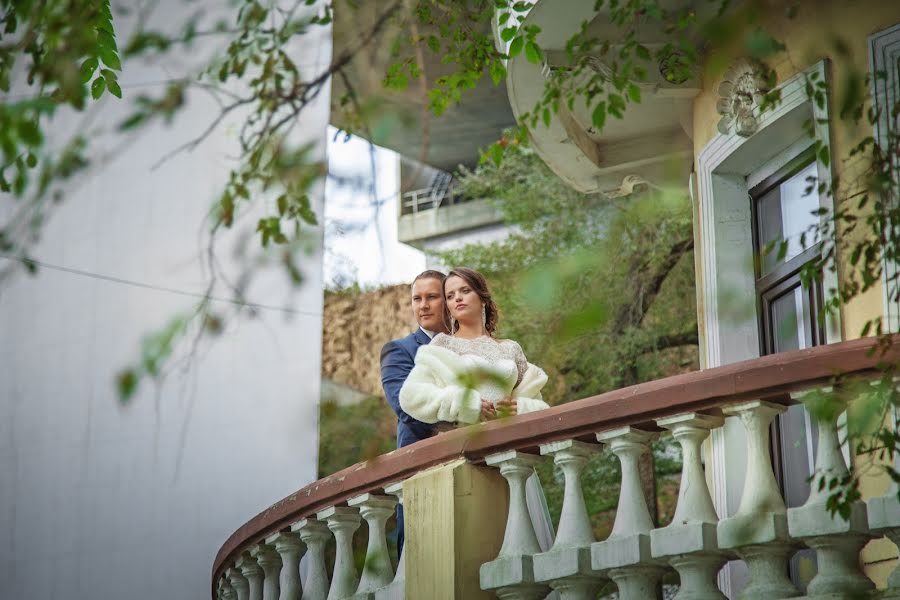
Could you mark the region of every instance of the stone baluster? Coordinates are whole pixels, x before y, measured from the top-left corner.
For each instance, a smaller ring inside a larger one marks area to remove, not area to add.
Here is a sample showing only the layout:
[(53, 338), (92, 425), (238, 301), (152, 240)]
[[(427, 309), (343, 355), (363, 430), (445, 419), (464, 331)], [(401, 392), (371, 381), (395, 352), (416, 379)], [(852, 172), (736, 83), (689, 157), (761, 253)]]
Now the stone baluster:
[(832, 516), (827, 507), (827, 500), (831, 492), (829, 481), (848, 475), (848, 469), (841, 451), (837, 428), (837, 418), (844, 408), (837, 397), (832, 397), (827, 411), (820, 410), (811, 415), (815, 418), (818, 431), (818, 440), (815, 467), (809, 497), (803, 506), (788, 509), (787, 514), (789, 532), (792, 537), (802, 539), (805, 544), (816, 551), (818, 567), (817, 573), (807, 587), (807, 597), (833, 597), (841, 595), (861, 594), (866, 590), (874, 589), (874, 584), (861, 570), (859, 564), (859, 553), (869, 536), (866, 506), (860, 499), (851, 503), (849, 519), (845, 519), (838, 514)]
[(226, 570), (226, 575), (236, 595), (236, 600), (248, 600), (249, 594), (249, 584), (246, 578), (243, 576), (238, 568), (230, 568)]
[(221, 600), (236, 600), (236, 594), (234, 590), (228, 580), (227, 576), (223, 574), (219, 580), (218, 589), (218, 595)]
[(716, 582), (717, 573), (726, 561), (726, 555), (718, 549), (717, 528), (718, 519), (705, 477), (701, 460), (701, 445), (713, 429), (723, 425), (723, 418), (695, 413), (688, 413), (657, 420), (658, 426), (671, 430), (674, 438), (682, 448), (682, 475), (675, 513), (671, 522), (667, 527), (655, 529), (650, 532), (652, 557), (667, 560), (679, 573), (680, 585), (676, 600), (704, 600), (725, 599)]
[(299, 537), (295, 533), (288, 531), (282, 531), (266, 539), (266, 544), (273, 546), (280, 556), (282, 563), (279, 581), (279, 600), (301, 600), (301, 585), (299, 571), (299, 564), (303, 549), (303, 545)]
[(360, 525), (360, 517), (358, 509), (351, 507), (332, 507), (317, 513), (317, 519), (326, 521), (328, 528), (334, 533), (336, 544), (336, 556), (331, 585), (327, 600), (339, 600), (353, 595), (359, 583), (358, 577), (353, 557), (352, 542), (353, 535)]
[(543, 598), (549, 590), (546, 585), (534, 581), (533, 556), (541, 551), (527, 507), (525, 485), (527, 480), (534, 472), (534, 468), (543, 460), (539, 457), (516, 451), (507, 451), (486, 457), (486, 465), (499, 467), (501, 475), (505, 478), (509, 487), (509, 508), (502, 546), (496, 559), (482, 565), (480, 571), (480, 582), (482, 590), (494, 590), (501, 600), (526, 600)]
[(331, 535), (327, 525), (319, 520), (310, 518), (301, 520), (291, 526), (291, 531), (298, 535), (307, 548), (308, 559), (307, 574), (303, 587), (302, 600), (326, 600), (329, 590), (329, 583), (325, 558), (325, 546)]
[[(885, 495), (880, 497), (870, 499), (866, 502), (868, 523), (871, 532), (878, 535), (884, 535), (900, 549), (900, 484), (893, 480)], [(882, 592), (882, 598), (900, 598), (900, 562), (887, 578), (887, 589)], [(900, 473), (900, 453), (895, 453), (893, 469)], [(896, 422), (898, 417), (895, 412), (892, 416)], [(895, 378), (894, 385), (898, 383)]]
[(236, 562), (236, 567), (244, 577), (248, 584), (248, 600), (263, 600), (263, 570), (259, 565), (255, 557), (252, 556), (249, 551), (245, 551), (240, 556)]
[(560, 594), (561, 600), (594, 600), (605, 579), (591, 568), (591, 545), (595, 541), (589, 516), (585, 503), (581, 478), (582, 472), (591, 455), (598, 451), (598, 445), (571, 440), (540, 445), (541, 455), (551, 455), (563, 472), (565, 482), (563, 502), (559, 524), (553, 546), (547, 552), (538, 554), (533, 559), (535, 580), (547, 583)]
[[(877, 535), (885, 535), (900, 551), (900, 484), (892, 478), (892, 482), (884, 496), (869, 499), (866, 503), (868, 525), (871, 533)], [(887, 589), (881, 592), (881, 598), (900, 599), (900, 562), (887, 577)], [(894, 453), (893, 470), (900, 474), (900, 453)], [(896, 406), (890, 413), (895, 423), (900, 419)], [(892, 384), (897, 386), (900, 382), (896, 376)], [(874, 393), (886, 393), (888, 390), (880, 390), (876, 389)], [(879, 386), (879, 382), (873, 380), (872, 387)]]
[(271, 546), (260, 544), (251, 549), (250, 553), (257, 561), (257, 563), (263, 572), (263, 577), (262, 600), (279, 600), (279, 579), (282, 566), (282, 561), (277, 551)]
[(664, 570), (664, 563), (653, 560), (650, 550), (650, 534), (653, 524), (643, 495), (638, 467), (639, 458), (650, 450), (650, 443), (656, 435), (627, 426), (596, 434), (597, 440), (608, 444), (612, 452), (619, 458), (621, 466), (621, 483), (619, 500), (613, 529), (608, 539), (591, 545), (592, 568), (607, 574), (617, 584), (620, 600), (636, 600), (656, 597), (656, 586)]
[(354, 598), (361, 600), (369, 600), (374, 598), (374, 592), (378, 589), (388, 585), (394, 577), (387, 545), (385, 528), (386, 522), (393, 513), (397, 504), (397, 499), (393, 497), (366, 493), (348, 500), (348, 505), (359, 508), (361, 518), (366, 521), (368, 530), (368, 539), (366, 557), (362, 574)]
[(788, 577), (787, 562), (796, 545), (788, 534), (786, 507), (775, 478), (770, 459), (769, 428), (774, 418), (786, 410), (783, 406), (756, 400), (733, 405), (723, 408), (724, 414), (739, 416), (747, 435), (747, 469), (739, 509), (734, 516), (721, 520), (717, 528), (717, 540), (719, 548), (736, 552), (747, 564), (749, 569), (749, 580), (738, 598), (788, 598), (798, 596), (798, 592)]
[[(403, 549), (401, 551), (398, 560), (398, 564), (396, 573), (391, 583), (375, 592), (375, 600), (403, 600), (405, 597), (405, 579), (406, 563)], [(402, 482), (398, 482), (384, 487), (385, 494), (396, 496), (398, 503), (403, 504), (403, 486)]]
[[(868, 525), (872, 533), (884, 535), (900, 549), (900, 499), (900, 485), (893, 481), (885, 496), (869, 499), (867, 504)], [(887, 578), (887, 590), (883, 592), (883, 598), (900, 598), (900, 562)], [(900, 470), (900, 465), (895, 464), (894, 468)]]

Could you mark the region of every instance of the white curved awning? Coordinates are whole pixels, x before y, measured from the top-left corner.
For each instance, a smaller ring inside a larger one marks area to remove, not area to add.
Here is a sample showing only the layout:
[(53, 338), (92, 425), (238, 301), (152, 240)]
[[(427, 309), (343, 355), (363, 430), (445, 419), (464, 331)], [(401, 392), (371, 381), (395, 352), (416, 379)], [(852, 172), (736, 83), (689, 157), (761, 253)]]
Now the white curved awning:
[[(617, 188), (626, 176), (635, 175), (651, 181), (683, 183), (689, 170), (692, 152), (692, 100), (701, 89), (694, 79), (677, 85), (665, 81), (658, 68), (648, 68), (648, 81), (640, 85), (641, 102), (629, 104), (622, 119), (609, 116), (601, 133), (596, 132), (592, 124), (593, 106), (587, 106), (580, 98), (569, 112), (562, 102), (559, 112), (551, 118), (549, 128), (541, 122), (530, 131), (532, 145), (544, 161), (568, 184), (581, 192), (594, 193)], [(507, 62), (507, 87), (510, 104), (518, 121), (541, 100), (546, 78), (566, 69), (565, 42), (587, 22), (591, 33), (614, 44), (618, 38), (616, 25), (610, 24), (608, 11), (594, 11), (595, 0), (535, 0), (521, 26), (534, 25), (541, 27), (536, 40), (545, 53), (542, 64), (530, 63), (522, 52)], [(647, 27), (638, 31), (639, 42), (652, 50), (663, 42), (663, 33), (659, 28)], [(510, 43), (499, 39), (499, 27), (495, 26), (498, 46), (505, 51)], [(607, 68), (598, 57), (591, 67), (600, 72)]]

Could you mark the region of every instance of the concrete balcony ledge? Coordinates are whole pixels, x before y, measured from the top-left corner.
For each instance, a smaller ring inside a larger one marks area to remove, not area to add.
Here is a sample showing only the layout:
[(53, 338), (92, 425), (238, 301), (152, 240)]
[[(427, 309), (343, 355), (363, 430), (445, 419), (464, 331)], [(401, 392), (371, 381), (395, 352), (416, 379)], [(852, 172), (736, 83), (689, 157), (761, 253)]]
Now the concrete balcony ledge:
[(476, 199), (399, 216), (398, 224), (398, 241), (416, 246), (423, 241), (441, 237), (460, 232), (497, 224), (503, 221), (502, 215), (485, 199)]

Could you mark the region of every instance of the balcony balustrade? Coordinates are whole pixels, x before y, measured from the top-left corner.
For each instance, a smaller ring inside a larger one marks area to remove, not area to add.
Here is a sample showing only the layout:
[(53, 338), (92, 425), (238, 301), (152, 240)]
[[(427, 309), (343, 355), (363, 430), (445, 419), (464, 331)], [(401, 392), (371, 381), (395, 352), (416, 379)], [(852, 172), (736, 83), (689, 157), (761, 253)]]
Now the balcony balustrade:
[[(900, 360), (900, 344), (881, 355), (873, 355), (871, 338), (775, 355), (646, 383), (529, 414), (448, 432), (325, 477), (271, 506), (238, 529), (221, 548), (213, 566), (211, 586), (213, 599), (264, 600), (412, 599), (490, 597), (505, 599), (543, 598), (554, 589), (563, 600), (592, 599), (612, 580), (621, 600), (655, 599), (658, 582), (666, 573), (678, 574), (678, 600), (725, 598), (717, 584), (717, 573), (728, 560), (745, 560), (750, 578), (736, 597), (775, 599), (801, 596), (788, 575), (788, 560), (801, 547), (814, 550), (819, 570), (806, 589), (806, 598), (900, 598), (900, 569), (888, 578), (887, 589), (877, 590), (860, 566), (860, 550), (868, 540), (883, 536), (900, 542), (900, 506), (895, 485), (886, 496), (852, 502), (848, 520), (827, 510), (828, 480), (849, 473), (841, 449), (837, 417), (818, 417), (818, 445), (810, 495), (805, 505), (788, 509), (778, 488), (770, 457), (770, 423), (787, 405), (805, 400), (803, 394), (832, 384), (835, 373), (851, 378), (878, 378), (878, 363)], [(727, 417), (737, 417), (746, 431), (746, 461), (746, 476), (738, 512), (726, 517), (716, 513), (703, 467), (701, 445)], [(669, 526), (655, 528), (641, 492), (637, 462), (661, 430), (668, 430), (682, 449), (682, 475), (675, 513)], [(589, 457), (605, 448), (613, 453), (621, 463), (620, 497), (612, 531), (606, 540), (594, 540), (580, 478)], [(525, 482), (538, 462), (552, 459), (564, 476), (564, 499), (553, 546), (542, 553), (526, 505)], [(405, 503), (407, 543), (395, 574), (388, 556), (385, 523), (399, 501)], [(351, 544), (354, 535), (367, 535), (367, 554), (361, 574), (357, 572)], [(329, 577), (324, 545), (334, 537), (336, 557)], [(303, 582), (299, 567), (302, 554), (308, 555)], [(466, 541), (492, 537), (497, 538), (478, 545)], [(464, 558), (485, 551), (474, 564)]]

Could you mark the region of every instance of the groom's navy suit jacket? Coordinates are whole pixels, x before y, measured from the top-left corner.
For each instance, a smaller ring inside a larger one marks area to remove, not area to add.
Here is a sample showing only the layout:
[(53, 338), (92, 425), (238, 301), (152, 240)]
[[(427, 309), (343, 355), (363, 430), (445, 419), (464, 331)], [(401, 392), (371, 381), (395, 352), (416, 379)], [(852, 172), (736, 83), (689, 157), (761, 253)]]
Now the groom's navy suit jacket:
[(433, 436), (433, 426), (417, 420), (403, 411), (399, 402), (399, 393), (414, 365), (415, 356), (420, 346), (428, 344), (431, 340), (420, 327), (414, 332), (404, 338), (388, 342), (383, 348), (381, 354), (381, 372), (383, 388), (388, 402), (398, 418), (397, 435), (397, 447), (403, 447), (429, 437)]

